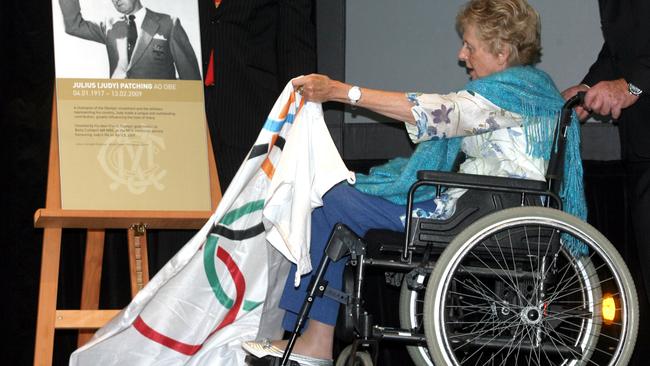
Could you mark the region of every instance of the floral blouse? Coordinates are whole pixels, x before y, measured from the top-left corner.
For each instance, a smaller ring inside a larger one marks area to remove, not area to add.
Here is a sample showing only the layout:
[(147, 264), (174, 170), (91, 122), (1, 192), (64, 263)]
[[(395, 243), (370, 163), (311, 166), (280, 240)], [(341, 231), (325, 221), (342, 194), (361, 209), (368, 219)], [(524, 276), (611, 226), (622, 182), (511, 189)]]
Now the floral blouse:
[[(444, 95), (436, 94), (408, 93), (407, 98), (414, 104), (412, 111), (416, 124), (404, 123), (412, 141), (416, 143), (431, 139), (447, 138), (463, 136), (461, 148), (468, 158), (460, 165), (459, 172), (471, 174), (521, 178), (545, 181), (546, 162), (540, 158), (534, 158), (526, 154), (527, 142), (522, 126), (522, 117), (518, 114), (502, 109), (480, 95), (466, 90)], [(440, 198), (436, 199), (436, 212), (430, 213), (419, 212), (417, 216), (432, 217), (443, 219), (449, 217), (454, 211), (456, 201), (466, 190), (453, 188), (446, 191)]]

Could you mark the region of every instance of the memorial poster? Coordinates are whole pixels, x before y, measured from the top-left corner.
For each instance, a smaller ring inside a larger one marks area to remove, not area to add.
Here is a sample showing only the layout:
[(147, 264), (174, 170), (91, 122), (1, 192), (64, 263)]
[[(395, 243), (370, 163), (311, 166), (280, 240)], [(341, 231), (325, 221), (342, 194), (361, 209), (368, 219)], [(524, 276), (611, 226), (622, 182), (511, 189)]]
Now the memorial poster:
[(62, 208), (96, 210), (211, 210), (209, 177), (207, 135), (203, 96), (198, 8), (197, 0), (53, 0), (53, 18), (56, 77), (56, 100), (58, 119)]

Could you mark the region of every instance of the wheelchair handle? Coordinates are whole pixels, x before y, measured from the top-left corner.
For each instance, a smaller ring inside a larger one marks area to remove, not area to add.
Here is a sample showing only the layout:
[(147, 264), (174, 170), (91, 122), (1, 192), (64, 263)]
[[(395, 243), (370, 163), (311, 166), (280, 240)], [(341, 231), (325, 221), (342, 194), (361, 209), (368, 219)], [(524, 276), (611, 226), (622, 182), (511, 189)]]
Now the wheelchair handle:
[(586, 93), (585, 91), (579, 91), (572, 97), (568, 99), (565, 103), (563, 107), (563, 109), (571, 109), (578, 105), (584, 104), (584, 100)]
[(586, 94), (584, 91), (580, 91), (575, 95), (567, 100), (564, 104), (561, 111), (561, 118), (560, 120), (562, 125), (568, 125), (570, 122), (570, 118), (573, 108), (584, 103), (584, 99)]
[(546, 177), (548, 185), (548, 189), (553, 192), (557, 192), (559, 189), (559, 185), (563, 177), (564, 159), (566, 138), (568, 129), (571, 123), (571, 119), (573, 108), (584, 103), (586, 92), (581, 91), (567, 100), (564, 104), (561, 110), (559, 123), (557, 127), (559, 129), (558, 133), (554, 134), (553, 145), (558, 149), (554, 152), (552, 151), (547, 170)]

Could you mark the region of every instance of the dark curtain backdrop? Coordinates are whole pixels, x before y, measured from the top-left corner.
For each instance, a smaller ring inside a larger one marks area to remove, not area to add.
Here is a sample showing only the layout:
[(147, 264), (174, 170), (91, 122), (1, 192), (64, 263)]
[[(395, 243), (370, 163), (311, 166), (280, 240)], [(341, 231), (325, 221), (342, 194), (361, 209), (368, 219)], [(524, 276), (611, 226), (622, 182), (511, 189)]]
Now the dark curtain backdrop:
[(44, 205), (49, 138), (53, 75), (53, 60), (50, 2), (29, 0), (21, 1), (2, 1), (0, 13), (0, 25), (2, 29), (1, 57), (2, 83), (0, 87), (2, 126), (2, 155), (3, 163), (1, 208), (2, 212), (1, 249), (2, 285), (2, 316), (8, 341), (2, 343), (2, 363), (9, 365), (30, 365), (32, 362), (41, 249), (41, 232), (33, 229), (32, 218), (35, 209)]
[[(51, 16), (51, 5), (49, 1), (21, 0), (2, 1), (0, 24), (3, 35), (0, 46), (2, 51), (2, 83), (0, 87), (2, 146), (2, 185), (0, 205), (3, 214), (2, 221), (0, 256), (3, 273), (1, 296), (4, 340), (1, 365), (32, 365), (42, 239), (42, 231), (34, 229), (32, 220), (34, 211), (44, 205), (45, 197), (54, 71)], [(586, 167), (586, 180), (591, 222), (607, 235), (620, 249), (634, 257), (627, 240), (621, 178), (623, 174), (619, 162), (587, 162)], [(125, 306), (129, 300), (129, 284), (125, 233), (120, 230), (107, 233), (101, 300), (101, 307), (118, 308)], [(64, 230), (59, 293), (59, 308), (78, 308), (81, 268), (85, 239), (83, 230)], [(187, 232), (178, 232), (176, 243), (168, 244), (157, 243), (155, 235), (150, 240), (150, 265), (155, 272), (187, 239)], [(69, 354), (76, 348), (75, 331), (58, 331), (55, 340), (55, 365), (66, 365)], [(380, 317), (396, 311), (391, 307), (379, 307)], [(363, 169), (366, 162), (350, 162)], [(639, 264), (630, 263), (634, 271)], [(409, 364), (403, 360), (394, 363)], [(375, 291), (382, 291), (379, 285)]]

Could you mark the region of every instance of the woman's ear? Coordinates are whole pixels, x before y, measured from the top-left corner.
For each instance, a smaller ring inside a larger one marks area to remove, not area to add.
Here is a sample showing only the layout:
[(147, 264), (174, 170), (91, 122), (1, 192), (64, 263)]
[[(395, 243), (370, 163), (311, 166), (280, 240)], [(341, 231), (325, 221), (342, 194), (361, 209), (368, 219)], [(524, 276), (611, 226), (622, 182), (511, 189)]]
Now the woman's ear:
[(501, 65), (508, 65), (511, 51), (509, 46), (507, 45), (503, 45), (500, 50), (497, 54), (498, 63)]

